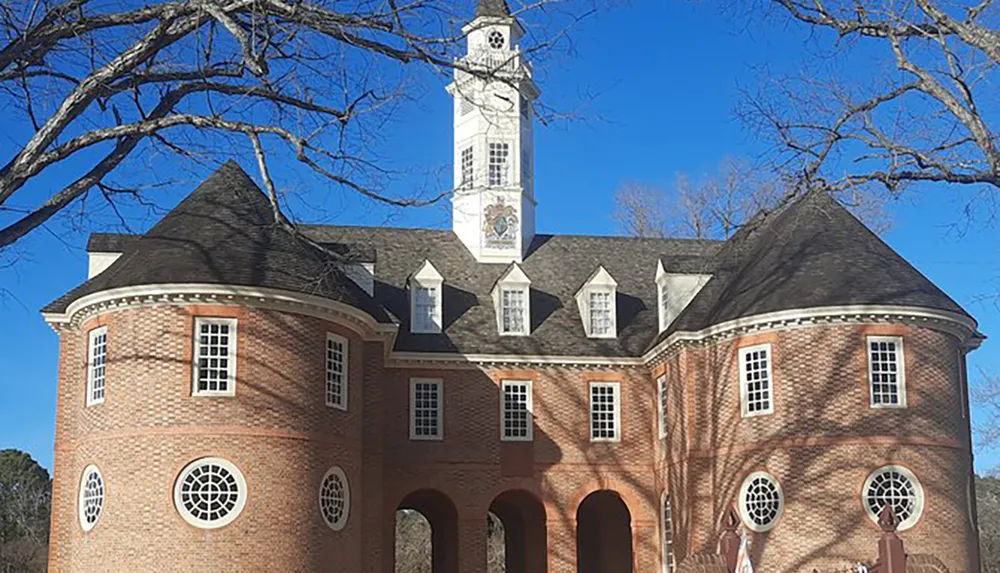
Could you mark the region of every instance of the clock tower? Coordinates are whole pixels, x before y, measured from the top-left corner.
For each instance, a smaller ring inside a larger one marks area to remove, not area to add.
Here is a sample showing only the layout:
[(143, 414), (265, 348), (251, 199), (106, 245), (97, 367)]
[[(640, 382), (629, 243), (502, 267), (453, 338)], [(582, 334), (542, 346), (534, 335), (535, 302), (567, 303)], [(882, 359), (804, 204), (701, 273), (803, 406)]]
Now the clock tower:
[(462, 29), (467, 39), (467, 53), (457, 60), (454, 79), (447, 89), (454, 99), (454, 163), (453, 230), (479, 262), (520, 262), (534, 235), (535, 207), (533, 184), (532, 105), (539, 93), (531, 77), (531, 69), (517, 45), (524, 32), (504, 0), (480, 0), (473, 20)]

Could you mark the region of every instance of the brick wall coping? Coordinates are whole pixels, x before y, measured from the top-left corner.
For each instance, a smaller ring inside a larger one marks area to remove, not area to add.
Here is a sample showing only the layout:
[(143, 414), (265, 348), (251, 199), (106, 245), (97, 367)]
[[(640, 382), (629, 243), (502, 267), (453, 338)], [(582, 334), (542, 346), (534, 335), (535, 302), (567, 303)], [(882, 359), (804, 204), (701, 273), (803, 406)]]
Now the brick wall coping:
[(193, 283), (189, 284), (159, 284), (116, 288), (87, 295), (76, 300), (62, 313), (42, 313), (45, 319), (55, 330), (67, 326), (76, 327), (89, 317), (109, 311), (153, 305), (227, 304), (270, 309), (307, 315), (338, 322), (352, 329), (365, 339), (383, 341), (387, 350), (387, 363), (391, 366), (422, 366), (466, 368), (479, 365), (532, 364), (631, 366), (646, 366), (660, 362), (673, 350), (684, 344), (702, 344), (758, 332), (804, 326), (885, 323), (904, 323), (946, 332), (957, 337), (962, 345), (971, 350), (977, 348), (982, 340), (975, 320), (962, 314), (929, 308), (886, 305), (855, 305), (792, 309), (750, 316), (719, 323), (698, 331), (677, 331), (640, 357), (617, 358), (597, 356), (535, 356), (483, 354), (391, 352), (400, 325), (379, 323), (367, 313), (349, 305), (323, 297), (268, 288)]

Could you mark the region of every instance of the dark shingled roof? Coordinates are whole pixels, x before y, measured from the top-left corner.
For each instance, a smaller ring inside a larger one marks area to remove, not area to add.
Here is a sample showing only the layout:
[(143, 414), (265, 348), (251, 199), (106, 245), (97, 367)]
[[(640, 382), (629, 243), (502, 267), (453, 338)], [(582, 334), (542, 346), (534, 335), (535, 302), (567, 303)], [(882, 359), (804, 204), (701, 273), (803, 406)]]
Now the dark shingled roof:
[(509, 17), (511, 13), (509, 6), (505, 0), (480, 0), (475, 11), (475, 17)]
[[(159, 283), (209, 283), (259, 286), (325, 296), (360, 308), (380, 321), (401, 323), (395, 349), (403, 351), (569, 356), (636, 357), (674, 330), (699, 330), (735, 318), (788, 309), (859, 304), (916, 306), (966, 314), (964, 310), (826, 194), (812, 193), (759, 224), (749, 225), (727, 241), (555, 235), (536, 235), (521, 266), (530, 279), (531, 335), (526, 337), (499, 336), (491, 291), (510, 264), (477, 263), (454, 233), (446, 230), (317, 225), (300, 225), (302, 235), (351, 257), (356, 262), (375, 262), (375, 290), (372, 298), (332, 266), (326, 256), (272, 223), (269, 200), (235, 163), (226, 163), (144, 236), (93, 235), (89, 247), (92, 252), (125, 252), (110, 268), (48, 306), (45, 311), (60, 312), (81, 295), (117, 287)], [(618, 336), (613, 339), (587, 339), (574, 295), (601, 264), (618, 283), (617, 310)], [(443, 276), (443, 334), (410, 334), (406, 280), (427, 259)], [(665, 333), (658, 333), (655, 275), (658, 260), (668, 272), (714, 275)]]

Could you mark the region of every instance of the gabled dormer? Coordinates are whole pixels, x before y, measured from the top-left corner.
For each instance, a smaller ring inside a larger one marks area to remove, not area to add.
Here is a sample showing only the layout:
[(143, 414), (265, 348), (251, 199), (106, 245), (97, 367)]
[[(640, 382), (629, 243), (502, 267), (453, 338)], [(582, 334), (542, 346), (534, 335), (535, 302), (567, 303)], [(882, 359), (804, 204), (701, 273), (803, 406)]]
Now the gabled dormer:
[(617, 334), (617, 310), (616, 305), (617, 283), (603, 266), (599, 266), (597, 270), (592, 274), (576, 294), (577, 301), (586, 335), (591, 338), (615, 338)]
[(530, 332), (530, 279), (517, 263), (512, 263), (497, 281), (492, 292), (497, 319), (498, 333), (505, 336), (528, 336)]
[(658, 261), (655, 279), (657, 286), (657, 300), (659, 323), (659, 331), (665, 331), (670, 325), (712, 277), (710, 274), (675, 273), (667, 272), (662, 259)]
[(409, 293), (410, 311), (410, 329), (412, 333), (440, 333), (442, 329), (443, 285), (443, 277), (432, 264), (429, 260), (425, 260), (419, 269), (408, 278), (407, 285)]

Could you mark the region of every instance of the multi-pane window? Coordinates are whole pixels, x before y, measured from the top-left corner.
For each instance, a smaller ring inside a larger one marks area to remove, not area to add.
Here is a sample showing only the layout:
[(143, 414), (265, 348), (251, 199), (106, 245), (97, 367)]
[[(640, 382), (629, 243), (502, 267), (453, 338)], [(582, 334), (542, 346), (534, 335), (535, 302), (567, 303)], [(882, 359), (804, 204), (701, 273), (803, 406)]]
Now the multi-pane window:
[(533, 436), (532, 405), (532, 381), (502, 381), (501, 388), (502, 392), (501, 415), (502, 424), (501, 433), (502, 441), (531, 441)]
[(509, 144), (504, 142), (491, 142), (488, 147), (489, 151), (488, 162), (488, 182), (490, 186), (500, 186), (508, 184)]
[(666, 437), (667, 421), (666, 413), (667, 405), (667, 381), (665, 376), (662, 376), (657, 379), (657, 396), (658, 422), (659, 436), (661, 439)]
[(105, 399), (106, 387), (107, 345), (107, 327), (100, 327), (90, 331), (89, 336), (86, 400), (87, 406), (103, 403)]
[(863, 488), (863, 504), (870, 518), (877, 522), (886, 505), (891, 505), (895, 516), (899, 521), (899, 529), (904, 530), (913, 526), (919, 520), (923, 510), (924, 500), (923, 488), (916, 476), (907, 468), (900, 466), (886, 466), (876, 470), (870, 474)]
[(410, 438), (414, 440), (434, 440), (441, 439), (443, 435), (442, 420), (443, 405), (442, 380), (438, 379), (423, 379), (413, 378), (411, 382), (410, 427)]
[(658, 288), (659, 316), (659, 324), (661, 332), (668, 326), (667, 322), (667, 318), (669, 315), (669, 299), (667, 289), (665, 285), (660, 285)]
[(774, 527), (783, 510), (783, 494), (777, 481), (770, 475), (765, 472), (756, 472), (751, 474), (744, 480), (740, 493), (740, 512), (745, 525), (752, 530), (758, 532), (766, 531)]
[(440, 328), (440, 319), (438, 309), (438, 288), (434, 287), (416, 286), (414, 294), (414, 324), (416, 332), (437, 332)]
[(591, 441), (618, 441), (620, 437), (620, 384), (616, 382), (590, 382), (590, 431)]
[(460, 157), (460, 168), (461, 172), (460, 187), (465, 188), (471, 186), (473, 183), (473, 157), (473, 147), (471, 146), (461, 150)]
[(743, 417), (770, 413), (773, 412), (771, 355), (770, 344), (739, 349), (740, 371), (740, 383), (742, 407), (742, 413)]
[(663, 498), (662, 507), (662, 569), (663, 573), (671, 573), (674, 569), (672, 546), (672, 509), (669, 495), (664, 494)]
[(516, 289), (503, 289), (501, 293), (502, 332), (505, 334), (524, 334), (526, 331), (526, 290), (521, 288)]
[(194, 371), (193, 395), (235, 395), (236, 320), (223, 318), (195, 318)]
[(605, 336), (613, 334), (614, 323), (613, 318), (613, 308), (612, 293), (609, 291), (593, 291), (589, 293), (589, 310), (590, 332), (590, 336)]
[(326, 369), (325, 392), (325, 402), (327, 406), (347, 410), (348, 370), (348, 341), (343, 337), (328, 332), (326, 343), (325, 359)]
[(871, 407), (905, 407), (905, 385), (902, 338), (898, 337), (868, 337), (867, 342), (871, 403)]

